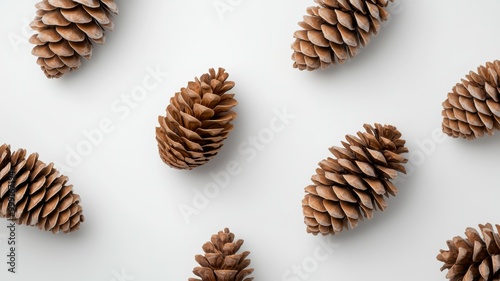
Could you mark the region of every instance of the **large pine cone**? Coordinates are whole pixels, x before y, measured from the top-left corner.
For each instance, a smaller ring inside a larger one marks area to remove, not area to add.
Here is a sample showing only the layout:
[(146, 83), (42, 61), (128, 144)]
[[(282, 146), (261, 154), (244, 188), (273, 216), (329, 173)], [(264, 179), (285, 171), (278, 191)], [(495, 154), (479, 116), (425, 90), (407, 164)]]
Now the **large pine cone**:
[(36, 17), (29, 26), (38, 32), (29, 39), (30, 43), (37, 45), (32, 49), (32, 54), (38, 57), (37, 62), (48, 78), (59, 78), (64, 74), (76, 69), (81, 66), (81, 58), (90, 59), (92, 52), (92, 42), (102, 44), (105, 40), (104, 29), (113, 30), (113, 24), (111, 18), (111, 14), (118, 14), (118, 9), (114, 0), (44, 0), (36, 4), (37, 12)]
[(485, 225), (479, 225), (483, 238), (476, 229), (470, 227), (465, 230), (466, 239), (459, 236), (454, 237), (452, 240), (448, 240), (447, 243), (449, 250), (440, 250), (437, 259), (445, 264), (441, 267), (441, 271), (448, 269), (446, 277), (452, 281), (500, 281), (500, 225), (496, 225), (496, 234), (492, 225), (488, 223)]
[(253, 269), (247, 268), (250, 264), (251, 260), (246, 258), (251, 252), (245, 251), (240, 254), (237, 253), (244, 241), (242, 240), (238, 240), (234, 242), (235, 235), (225, 228), (224, 231), (220, 231), (216, 234), (212, 235), (211, 240), (203, 245), (204, 255), (196, 255), (195, 259), (201, 266), (193, 269), (194, 274), (201, 278), (189, 278), (188, 281), (249, 281), (253, 280), (253, 277), (246, 277), (253, 272)]
[(471, 140), (484, 136), (484, 134), (492, 135), (495, 130), (500, 130), (500, 103), (499, 99), (500, 95), (500, 60), (486, 63), (486, 66), (479, 66), (477, 73), (470, 71), (466, 78), (461, 80), (461, 83), (457, 83), (443, 103), (443, 109), (442, 113), (443, 119), (442, 126), (443, 132), (452, 137), (457, 138), (465, 138)]
[(160, 127), (156, 127), (156, 137), (161, 158), (169, 167), (180, 169), (192, 169), (206, 163), (216, 155), (233, 128), (231, 122), (238, 115), (231, 109), (238, 104), (232, 93), (226, 93), (234, 87), (234, 82), (226, 80), (229, 76), (223, 68), (219, 68), (217, 74), (214, 69), (209, 69), (209, 73), (203, 74), (199, 79), (189, 82), (187, 88), (183, 88), (172, 97), (166, 109), (166, 116), (159, 116)]
[(373, 215), (373, 210), (379, 209), (384, 210), (387, 206), (383, 196), (395, 196), (399, 190), (390, 182), (397, 177), (397, 172), (407, 173), (403, 165), (408, 160), (399, 154), (409, 152), (405, 146), (405, 140), (401, 139), (401, 134), (394, 126), (375, 124), (375, 127), (365, 124), (366, 132), (358, 132), (356, 136), (346, 135), (347, 142), (342, 142), (343, 148), (335, 146), (329, 149), (337, 159), (328, 158), (320, 162), (315, 175), (312, 176), (313, 185), (309, 185), (305, 189), (306, 194), (302, 202), (304, 221), (307, 226), (307, 232), (316, 235), (336, 234), (345, 229), (354, 228), (364, 217), (370, 219)]
[(4, 144), (0, 146), (0, 217), (9, 219), (18, 224), (36, 226), (40, 229), (56, 233), (61, 232), (68, 233), (77, 230), (84, 218), (80, 204), (80, 197), (73, 193), (72, 185), (67, 185), (68, 177), (60, 175), (52, 163), (47, 165), (38, 159), (38, 154), (27, 155), (25, 149), (20, 149), (12, 154), (8, 145)]
[(332, 64), (340, 63), (341, 64), (351, 57), (355, 56), (361, 46), (365, 46), (370, 41), (370, 37), (377, 34), (381, 26), (381, 22), (387, 21), (389, 14), (386, 8), (390, 0), (314, 0), (320, 6), (310, 7), (307, 10), (307, 14), (299, 24), (302, 29), (295, 32), (294, 35), (295, 41), (292, 45), (293, 53), (292, 58), (294, 62), (293, 67), (302, 70), (326, 69)]

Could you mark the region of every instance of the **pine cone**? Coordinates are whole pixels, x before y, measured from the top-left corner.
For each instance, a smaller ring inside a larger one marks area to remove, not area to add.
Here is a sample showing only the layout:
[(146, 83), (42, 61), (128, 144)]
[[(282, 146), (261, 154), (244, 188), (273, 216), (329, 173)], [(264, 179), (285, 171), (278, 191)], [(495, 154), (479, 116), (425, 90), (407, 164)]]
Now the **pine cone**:
[(440, 254), (437, 255), (437, 259), (445, 264), (441, 267), (441, 271), (448, 269), (446, 277), (452, 281), (500, 281), (500, 225), (495, 225), (498, 233), (495, 233), (492, 224), (479, 225), (483, 238), (476, 229), (470, 227), (465, 230), (466, 239), (459, 236), (447, 241), (449, 251), (440, 250)]
[(478, 73), (470, 71), (466, 78), (461, 80), (461, 83), (457, 83), (443, 103), (443, 109), (442, 114), (443, 118), (442, 127), (444, 133), (455, 138), (465, 138), (471, 140), (484, 136), (484, 134), (492, 135), (495, 130), (500, 130), (500, 103), (499, 99), (500, 85), (500, 60), (486, 63), (486, 66), (478, 66)]
[(0, 217), (9, 219), (18, 224), (36, 226), (40, 229), (56, 233), (61, 232), (68, 233), (77, 230), (84, 218), (80, 204), (80, 197), (72, 192), (72, 185), (67, 185), (68, 178), (59, 174), (52, 163), (47, 165), (38, 159), (38, 154), (27, 155), (25, 149), (20, 149), (12, 154), (8, 145), (4, 144), (0, 146)]
[(36, 45), (32, 50), (32, 54), (38, 57), (37, 62), (48, 78), (58, 78), (65, 74), (78, 68), (81, 64), (81, 58), (90, 59), (92, 52), (92, 42), (103, 44), (105, 40), (104, 29), (113, 30), (113, 24), (111, 18), (111, 14), (118, 14), (118, 9), (114, 0), (44, 0), (36, 4), (37, 12), (35, 19), (31, 22), (30, 27), (39, 33), (31, 37), (29, 42)]
[(304, 221), (307, 226), (307, 232), (316, 235), (336, 234), (345, 229), (354, 228), (364, 217), (371, 219), (373, 215), (373, 210), (379, 209), (384, 210), (387, 206), (383, 196), (396, 195), (398, 191), (390, 180), (395, 179), (398, 172), (407, 173), (403, 165), (408, 160), (399, 154), (409, 152), (405, 145), (405, 141), (400, 138), (401, 134), (394, 126), (375, 124), (375, 127), (365, 124), (366, 132), (358, 132), (356, 136), (350, 135), (346, 136), (347, 143), (342, 141), (343, 148), (335, 146), (329, 149), (337, 159), (328, 158), (320, 162), (315, 175), (311, 177), (313, 184), (305, 188), (306, 193), (302, 202)]
[(314, 0), (320, 6), (310, 7), (307, 10), (307, 14), (299, 25), (302, 29), (295, 32), (294, 35), (295, 41), (292, 45), (293, 52), (292, 59), (294, 62), (293, 67), (302, 70), (315, 70), (319, 68), (324, 69), (328, 68), (330, 64), (343, 63), (349, 58), (355, 56), (361, 46), (365, 46), (370, 41), (370, 37), (377, 34), (381, 26), (381, 22), (387, 21), (389, 13), (386, 9), (390, 0)]
[(229, 76), (223, 68), (219, 68), (217, 74), (213, 68), (206, 74), (188, 83), (187, 88), (183, 88), (172, 97), (166, 109), (166, 116), (159, 116), (160, 127), (156, 127), (156, 137), (161, 158), (169, 167), (180, 169), (191, 169), (204, 164), (214, 157), (222, 146), (224, 141), (228, 136), (233, 127), (230, 123), (238, 115), (231, 109), (238, 104), (234, 98), (234, 94), (226, 93), (234, 87), (234, 82), (226, 80)]
[(194, 274), (201, 278), (189, 278), (188, 281), (249, 281), (253, 280), (253, 277), (246, 277), (253, 272), (253, 269), (246, 269), (250, 264), (251, 260), (246, 258), (251, 252), (245, 251), (239, 255), (237, 253), (244, 241), (242, 240), (238, 240), (234, 243), (234, 234), (230, 232), (228, 228), (225, 228), (224, 231), (220, 231), (216, 234), (212, 235), (211, 240), (203, 245), (203, 249), (206, 255), (196, 255), (195, 260), (202, 266), (193, 268)]

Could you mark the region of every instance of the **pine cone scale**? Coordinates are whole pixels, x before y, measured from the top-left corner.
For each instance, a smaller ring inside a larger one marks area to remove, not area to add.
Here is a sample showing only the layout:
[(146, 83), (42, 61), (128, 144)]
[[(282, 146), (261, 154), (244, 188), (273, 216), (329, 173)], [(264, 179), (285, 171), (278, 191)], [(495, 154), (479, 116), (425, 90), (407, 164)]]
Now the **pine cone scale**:
[(318, 195), (321, 198), (323, 198), (327, 200), (328, 201), (337, 201), (341, 200), (339, 198), (330, 186), (332, 186), (334, 183), (326, 185), (318, 185), (314, 187), (314, 191), (315, 192), (311, 191), (309, 193)]
[[(323, 204), (324, 204), (326, 210), (330, 216), (337, 219), (341, 219), (345, 217), (345, 214), (342, 208), (338, 202), (339, 201), (336, 201), (324, 200)], [(315, 216), (315, 213), (313, 212), (308, 216), (312, 218), (316, 217)], [(306, 211), (304, 214), (307, 215)]]
[(60, 12), (56, 10), (46, 12), (41, 19), (42, 23), (46, 25), (63, 26), (67, 26), (71, 24), (71, 22), (66, 19)]
[[(111, 19), (110, 18), (106, 12), (102, 7), (94, 8), (83, 6), (83, 8), (88, 15), (92, 18), (96, 20), (99, 24), (103, 26), (112, 23)], [(113, 29), (111, 28), (107, 28), (111, 30)], [(77, 13), (72, 12), (76, 15)]]
[(237, 272), (236, 270), (214, 270), (214, 271), (216, 278), (217, 281), (231, 281), (235, 280), (235, 279)]
[(76, 6), (75, 8), (63, 10), (60, 10), (60, 14), (68, 23), (68, 24), (72, 22), (73, 23), (80, 24), (87, 23), (91, 22), (94, 18), (88, 13), (86, 9), (85, 9), (81, 6)]
[[(366, 32), (369, 32), (370, 30), (370, 22), (368, 17), (364, 15), (357, 12), (353, 14), (355, 15), (354, 16), (356, 21), (357, 26), (362, 30)], [(364, 43), (363, 45), (365, 45)]]
[(500, 272), (500, 254), (497, 254), (492, 256), (492, 271), (493, 273), (497, 273)]
[[(325, 39), (330, 41), (329, 44), (330, 47), (334, 48), (333, 43), (335, 46), (339, 46), (344, 43), (343, 42), (342, 36), (339, 30), (335, 27), (327, 25), (322, 25), (321, 29), (322, 33), (325, 38)], [(332, 49), (338, 56), (336, 49)]]

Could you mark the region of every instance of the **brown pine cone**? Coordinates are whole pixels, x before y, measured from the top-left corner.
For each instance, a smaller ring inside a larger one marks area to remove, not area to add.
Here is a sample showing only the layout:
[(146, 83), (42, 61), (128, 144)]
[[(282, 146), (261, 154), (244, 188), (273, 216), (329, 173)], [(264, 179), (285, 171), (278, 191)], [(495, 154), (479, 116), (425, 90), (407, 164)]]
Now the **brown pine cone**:
[(449, 250), (440, 250), (437, 259), (445, 264), (441, 267), (441, 271), (448, 269), (446, 277), (452, 281), (500, 281), (500, 225), (495, 225), (497, 233), (489, 223), (485, 225), (479, 225), (482, 237), (476, 229), (470, 227), (465, 230), (466, 239), (459, 236), (454, 237), (452, 240), (448, 240), (447, 243)]
[(246, 268), (250, 265), (251, 260), (246, 258), (251, 252), (245, 251), (239, 255), (237, 253), (244, 241), (242, 240), (238, 240), (234, 242), (234, 234), (230, 232), (228, 228), (225, 228), (224, 231), (220, 231), (216, 234), (212, 235), (211, 240), (203, 245), (204, 255), (196, 255), (195, 260), (202, 266), (193, 268), (194, 274), (201, 278), (189, 278), (188, 281), (249, 281), (253, 280), (253, 277), (246, 277), (253, 272), (253, 269)]
[(387, 206), (383, 196), (395, 196), (399, 190), (390, 182), (397, 177), (397, 172), (407, 173), (403, 165), (408, 160), (399, 154), (409, 152), (405, 145), (405, 140), (401, 139), (401, 134), (394, 126), (375, 124), (375, 128), (365, 123), (364, 127), (367, 132), (358, 132), (356, 136), (346, 135), (347, 142), (342, 142), (343, 148), (334, 146), (330, 150), (336, 159), (328, 158), (321, 161), (315, 175), (311, 177), (313, 184), (305, 188), (306, 193), (302, 202), (304, 221), (307, 226), (307, 232), (316, 235), (336, 234), (345, 229), (351, 229), (357, 226), (359, 220), (364, 218), (372, 219), (374, 209), (384, 210)]
[(299, 25), (302, 29), (295, 32), (294, 35), (295, 41), (292, 45), (293, 52), (292, 59), (294, 62), (293, 67), (302, 70), (315, 70), (319, 68), (326, 69), (332, 64), (340, 63), (341, 64), (351, 57), (355, 56), (361, 46), (365, 46), (370, 41), (370, 37), (376, 35), (381, 27), (381, 22), (388, 20), (389, 14), (386, 8), (390, 0), (314, 0), (320, 6), (310, 7), (307, 10), (307, 14)]
[(0, 217), (9, 219), (18, 224), (36, 226), (40, 229), (56, 233), (61, 232), (68, 233), (77, 230), (84, 219), (79, 195), (73, 193), (72, 185), (67, 185), (68, 178), (59, 174), (52, 163), (48, 165), (38, 159), (38, 154), (27, 155), (25, 149), (20, 149), (12, 154), (8, 145), (4, 144), (0, 146)]
[(161, 126), (156, 128), (156, 138), (161, 159), (170, 167), (180, 169), (192, 169), (206, 163), (217, 154), (233, 127), (230, 123), (238, 115), (231, 109), (238, 104), (232, 93), (226, 93), (234, 87), (234, 82), (226, 80), (229, 76), (223, 68), (219, 68), (217, 74), (213, 68), (194, 81), (189, 82), (187, 88), (183, 88), (172, 97), (166, 109), (166, 116), (159, 116), (158, 120)]
[(44, 0), (36, 4), (37, 12), (35, 19), (31, 22), (30, 27), (39, 33), (31, 37), (29, 42), (36, 45), (32, 50), (32, 54), (38, 57), (37, 62), (48, 78), (59, 78), (64, 74), (79, 68), (81, 64), (81, 58), (90, 59), (92, 52), (92, 42), (103, 44), (105, 40), (104, 29), (113, 30), (113, 24), (111, 18), (111, 14), (118, 14), (118, 9), (114, 0)]
[(484, 136), (484, 134), (492, 135), (495, 130), (500, 130), (500, 103), (499, 99), (500, 85), (500, 60), (486, 63), (486, 66), (479, 66), (477, 73), (470, 71), (466, 78), (461, 80), (461, 83), (456, 84), (448, 95), (447, 99), (443, 103), (443, 109), (442, 114), (443, 118), (442, 127), (444, 133), (455, 138), (465, 138), (471, 140)]

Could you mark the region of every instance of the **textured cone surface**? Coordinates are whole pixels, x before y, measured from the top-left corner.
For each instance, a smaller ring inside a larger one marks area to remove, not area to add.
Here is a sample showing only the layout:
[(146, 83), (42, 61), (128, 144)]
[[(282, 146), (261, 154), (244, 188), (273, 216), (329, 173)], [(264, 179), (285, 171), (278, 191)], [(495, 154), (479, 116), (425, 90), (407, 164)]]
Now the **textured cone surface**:
[(307, 232), (315, 235), (319, 233), (323, 235), (340, 233), (343, 229), (351, 229), (357, 226), (359, 220), (372, 218), (374, 209), (384, 210), (387, 205), (383, 196), (395, 196), (399, 190), (390, 182), (396, 178), (398, 172), (407, 173), (403, 165), (408, 160), (400, 154), (408, 152), (404, 140), (400, 138), (401, 134), (394, 126), (375, 124), (375, 127), (365, 124), (366, 132), (358, 132), (356, 136), (346, 135), (347, 142), (342, 142), (343, 147), (331, 147), (330, 151), (335, 157), (322, 160), (311, 179), (313, 183), (305, 188), (306, 193), (302, 202), (304, 221), (307, 227)]
[(294, 62), (293, 67), (302, 70), (326, 69), (332, 64), (340, 63), (341, 64), (358, 53), (359, 48), (368, 44), (370, 38), (378, 33), (382, 23), (388, 19), (389, 14), (386, 8), (390, 0), (314, 0), (320, 6), (310, 7), (307, 10), (307, 14), (299, 24), (302, 29), (295, 32), (294, 37), (296, 39), (292, 45), (293, 50), (292, 59)]
[(50, 231), (54, 233), (62, 232), (67, 233), (77, 230), (84, 218), (80, 204), (80, 197), (73, 193), (72, 185), (67, 185), (68, 178), (59, 174), (52, 164), (47, 165), (38, 159), (38, 154), (27, 155), (25, 149), (20, 149), (11, 154), (10, 146), (4, 144), (0, 146), (0, 217), (9, 219), (18, 224), (35, 226), (42, 230)]
[(226, 93), (234, 87), (234, 82), (227, 81), (228, 75), (223, 68), (219, 68), (217, 74), (213, 68), (207, 73), (188, 83), (187, 87), (183, 88), (172, 97), (166, 109), (166, 115), (158, 118), (160, 126), (156, 128), (156, 137), (161, 158), (169, 167), (180, 169), (192, 169), (206, 163), (217, 154), (233, 127), (230, 122), (236, 118), (236, 113), (231, 109), (238, 104), (232, 93)]
[(457, 236), (447, 242), (449, 250), (441, 250), (437, 257), (438, 260), (444, 263), (440, 271), (448, 269), (446, 277), (452, 281), (500, 281), (500, 225), (495, 225), (496, 232), (490, 223), (485, 225), (479, 225), (480, 232), (473, 228), (467, 228), (465, 232), (466, 238)]
[(203, 245), (204, 255), (196, 255), (195, 259), (201, 266), (194, 268), (193, 273), (201, 278), (189, 278), (188, 281), (249, 281), (253, 280), (253, 277), (248, 277), (253, 271), (253, 269), (246, 268), (250, 265), (250, 259), (246, 259), (250, 252), (246, 251), (241, 253), (237, 253), (244, 241), (240, 239), (241, 240), (234, 241), (235, 235), (225, 228), (224, 231), (220, 231), (216, 234), (212, 235), (211, 240)]
[(36, 4), (37, 12), (34, 20), (31, 22), (30, 27), (39, 33), (33, 35), (29, 41), (36, 45), (32, 50), (32, 54), (38, 57), (37, 62), (48, 78), (59, 78), (64, 74), (79, 68), (81, 64), (81, 58), (90, 59), (92, 52), (93, 42), (101, 44), (105, 41), (104, 29), (113, 30), (112, 14), (118, 14), (118, 9), (114, 0), (44, 0)]
[(463, 138), (471, 140), (487, 135), (492, 135), (495, 130), (500, 130), (500, 104), (499, 100), (500, 84), (500, 61), (496, 60), (493, 62), (489, 62), (484, 66), (479, 66), (477, 73), (470, 71), (468, 75), (453, 87), (452, 92), (448, 93), (448, 97), (443, 103), (443, 109), (442, 114), (443, 118), (442, 127), (443, 132), (448, 135), (455, 138)]

